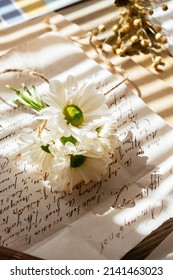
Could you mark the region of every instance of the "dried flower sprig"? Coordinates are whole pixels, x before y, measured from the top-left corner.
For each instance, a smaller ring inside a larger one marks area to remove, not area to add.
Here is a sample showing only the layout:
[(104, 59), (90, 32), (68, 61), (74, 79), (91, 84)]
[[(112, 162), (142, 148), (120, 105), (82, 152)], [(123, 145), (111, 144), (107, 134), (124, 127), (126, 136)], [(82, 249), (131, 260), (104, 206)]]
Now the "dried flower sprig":
[[(152, 66), (157, 70), (159, 66), (163, 64), (162, 58), (158, 53), (167, 42), (167, 37), (163, 34), (161, 26), (155, 24), (151, 21), (149, 17), (153, 15), (154, 11), (150, 5), (150, 1), (136, 0), (115, 0), (114, 5), (120, 10), (119, 14), (119, 18), (115, 21), (111, 22), (111, 30), (105, 25), (101, 25), (96, 29), (92, 31), (91, 37), (96, 39), (96, 43), (92, 43), (96, 50), (105, 51), (106, 44), (110, 45), (112, 49), (113, 53), (122, 56), (127, 55), (131, 55), (140, 52), (146, 53), (150, 53), (152, 61)], [(162, 10), (166, 11), (169, 7), (165, 4), (162, 5)], [(102, 36), (98, 36), (102, 33)], [(107, 24), (110, 25), (110, 22)]]

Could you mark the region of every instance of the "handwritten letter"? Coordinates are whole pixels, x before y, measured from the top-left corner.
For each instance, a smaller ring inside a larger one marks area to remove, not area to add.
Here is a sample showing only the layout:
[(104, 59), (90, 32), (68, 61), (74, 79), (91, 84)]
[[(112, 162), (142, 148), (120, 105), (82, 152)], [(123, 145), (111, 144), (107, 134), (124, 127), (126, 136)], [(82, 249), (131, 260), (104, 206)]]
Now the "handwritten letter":
[[(42, 47), (42, 52), (37, 54), (37, 65), (32, 68), (39, 67), (39, 72), (50, 73), (55, 77), (63, 79), (73, 68), (73, 74), (77, 76), (79, 80), (92, 79), (96, 81), (97, 90), (103, 92), (109, 92), (106, 96), (109, 108), (117, 124), (117, 134), (119, 138), (116, 149), (107, 173), (99, 183), (81, 184), (74, 186), (72, 194), (62, 193), (57, 192), (56, 188), (48, 187), (46, 174), (40, 174), (36, 169), (13, 157), (18, 151), (17, 140), (18, 135), (26, 127), (35, 128), (35, 117), (32, 112), (23, 108), (12, 107), (13, 95), (4, 90), (5, 81), (1, 80), (0, 85), (1, 90), (0, 111), (0, 244), (47, 258), (84, 258), (102, 259), (119, 258), (139, 242), (154, 229), (158, 227), (164, 220), (170, 217), (171, 207), (169, 200), (173, 193), (171, 183), (173, 171), (172, 163), (173, 145), (172, 147), (173, 131), (164, 122), (161, 118), (156, 115), (134, 94), (123, 84), (114, 87), (119, 81), (107, 71), (102, 69), (94, 62), (90, 60), (73, 44), (58, 34), (53, 33), (34, 40), (36, 44), (24, 45), (23, 49), (31, 51), (33, 57), (32, 61), (35, 61), (35, 48)], [(55, 50), (58, 42), (62, 48), (64, 56), (71, 46), (70, 58), (65, 63), (63, 74), (61, 67), (57, 68), (61, 55)], [(24, 63), (17, 59), (23, 47), (16, 50), (17, 54), (14, 59), (19, 68), (28, 67), (27, 55)], [(7, 64), (10, 54), (1, 61), (1, 67)], [(51, 250), (55, 241), (58, 246), (58, 251)], [(84, 69), (83, 64), (85, 65), (85, 72), (80, 76), (79, 68)], [(14, 86), (14, 75), (9, 82)], [(45, 64), (54, 58), (54, 64)], [(76, 244), (80, 244), (80, 249), (76, 251)], [(43, 56), (47, 57), (44, 64), (42, 60)], [(69, 252), (68, 246), (75, 248)], [(75, 63), (80, 60), (80, 65)], [(51, 48), (51, 52), (46, 51)], [(56, 43), (53, 47), (52, 42)]]

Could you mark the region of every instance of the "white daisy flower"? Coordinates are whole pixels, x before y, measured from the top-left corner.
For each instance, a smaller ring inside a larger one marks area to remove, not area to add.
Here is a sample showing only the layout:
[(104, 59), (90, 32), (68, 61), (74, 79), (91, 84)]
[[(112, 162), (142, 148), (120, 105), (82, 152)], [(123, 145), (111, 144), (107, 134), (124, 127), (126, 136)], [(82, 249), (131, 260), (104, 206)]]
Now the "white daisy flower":
[(110, 158), (92, 158), (81, 154), (79, 155), (69, 155), (68, 157), (64, 157), (63, 165), (63, 169), (59, 169), (59, 166), (52, 171), (54, 171), (50, 176), (50, 182), (51, 186), (55, 187), (58, 191), (67, 191), (72, 192), (74, 186), (79, 183), (83, 181), (86, 185), (87, 184), (92, 181), (97, 182), (101, 180), (103, 174), (107, 173), (107, 168), (110, 162)]
[[(64, 84), (57, 80), (50, 80), (50, 95), (43, 97), (44, 102), (49, 106), (39, 112), (42, 116), (40, 118), (48, 120), (47, 125), (48, 129), (58, 129), (61, 134), (65, 136), (69, 136), (71, 135), (75, 137), (76, 135), (80, 134), (80, 129), (85, 127), (89, 124), (91, 128), (92, 123), (104, 115), (108, 115), (109, 113), (108, 107), (105, 103), (105, 96), (102, 94), (98, 94), (96, 91), (95, 85), (93, 84), (86, 83), (82, 85), (79, 85), (73, 76), (68, 76), (67, 80)], [(89, 130), (87, 128), (86, 132)]]
[[(51, 152), (54, 156), (59, 158), (59, 155), (62, 154), (66, 156), (73, 155), (77, 155), (81, 154), (86, 156), (89, 157), (96, 158), (109, 157), (111, 152), (109, 140), (108, 139), (106, 144), (106, 138), (104, 142), (103, 139), (105, 138), (102, 138), (98, 137), (98, 133), (96, 130), (96, 133), (91, 133), (90, 138), (89, 137), (85, 137), (85, 135), (81, 135), (79, 141), (75, 138), (73, 136), (67, 137), (61, 137), (60, 139), (56, 138), (56, 140), (54, 137), (54, 143), (53, 147), (50, 147)], [(107, 148), (106, 146), (107, 143)]]
[(110, 154), (108, 150), (105, 153), (105, 149), (106, 148), (102, 147), (102, 143), (98, 138), (96, 144), (96, 139), (86, 139), (86, 141), (77, 142), (72, 136), (70, 137), (63, 137), (63, 141), (55, 140), (54, 144), (50, 149), (54, 157), (54, 165), (51, 171), (50, 179), (51, 181), (51, 185), (55, 186), (60, 191), (72, 191), (74, 185), (80, 182), (84, 182), (86, 184), (92, 181), (96, 182), (101, 180), (101, 176), (107, 172), (107, 168), (110, 162)]
[(116, 133), (117, 129), (117, 125), (114, 119), (112, 118), (101, 118), (100, 120), (100, 124), (98, 127), (98, 122), (96, 122), (97, 127), (96, 129), (98, 133), (98, 138), (101, 142), (104, 148), (110, 152), (108, 153), (114, 153), (116, 146), (117, 148), (118, 138)]
[(27, 133), (23, 133), (19, 135), (18, 139), (19, 139), (18, 143), (20, 148), (21, 155), (23, 160), (27, 161), (28, 164), (35, 165), (39, 170), (48, 172), (52, 169), (54, 158), (50, 150), (51, 145), (53, 145), (53, 142), (50, 137), (51, 135), (44, 131), (41, 136), (43, 137), (38, 136), (37, 132), (33, 132), (29, 134)]
[[(105, 102), (105, 96), (96, 92), (95, 85), (90, 83), (78, 84), (73, 76), (69, 76), (64, 84), (56, 80), (50, 80), (50, 94), (42, 99), (37, 95), (32, 95), (25, 85), (23, 87), (29, 96), (27, 96), (19, 91), (14, 89), (17, 94), (21, 97), (23, 101), (27, 102), (26, 106), (29, 106), (36, 111), (40, 111), (38, 119), (42, 119), (45, 121), (39, 126), (37, 131), (30, 131), (20, 135), (19, 140), (20, 151), (24, 160), (35, 166), (41, 171), (45, 171), (49, 173), (49, 179), (51, 186), (55, 186), (60, 191), (68, 191), (72, 192), (74, 186), (82, 181), (85, 185), (92, 181), (97, 182), (101, 180), (102, 175), (106, 173), (117, 144), (116, 131), (116, 122), (110, 114), (108, 107)], [(35, 94), (36, 89), (33, 87)]]

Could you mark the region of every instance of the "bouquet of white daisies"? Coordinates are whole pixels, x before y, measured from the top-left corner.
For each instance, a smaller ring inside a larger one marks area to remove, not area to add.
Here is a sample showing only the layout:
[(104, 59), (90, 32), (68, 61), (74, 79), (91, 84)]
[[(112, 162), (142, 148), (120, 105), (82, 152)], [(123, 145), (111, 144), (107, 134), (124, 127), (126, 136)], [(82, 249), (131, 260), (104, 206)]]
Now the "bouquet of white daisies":
[(22, 90), (18, 90), (9, 86), (8, 87), (18, 95), (18, 99), (14, 101), (17, 104), (22, 104), (29, 107), (33, 110), (38, 113), (37, 120), (41, 121), (38, 128), (30, 133), (22, 133), (19, 137), (19, 142), (22, 159), (26, 161), (30, 164), (35, 165), (40, 171), (49, 173), (49, 181), (53, 180), (59, 191), (68, 191), (72, 192), (73, 186), (81, 182), (87, 184), (92, 181), (97, 182), (101, 180), (103, 174), (105, 174), (110, 163), (117, 143), (116, 134), (116, 124), (106, 104), (104, 94), (98, 93), (94, 84), (88, 82), (79, 84), (73, 76), (68, 76), (64, 83), (54, 79), (49, 81), (49, 94), (45, 96), (40, 97), (34, 85), (30, 90), (26, 85), (22, 84)]

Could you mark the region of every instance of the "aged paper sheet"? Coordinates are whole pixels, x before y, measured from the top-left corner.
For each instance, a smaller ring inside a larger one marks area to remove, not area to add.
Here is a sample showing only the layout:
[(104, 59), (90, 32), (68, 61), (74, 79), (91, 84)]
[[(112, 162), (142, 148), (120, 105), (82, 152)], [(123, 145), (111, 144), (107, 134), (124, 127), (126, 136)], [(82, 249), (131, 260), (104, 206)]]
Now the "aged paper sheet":
[(86, 186), (82, 184), (75, 186), (72, 194), (58, 193), (55, 189), (47, 187), (47, 174), (39, 174), (36, 169), (14, 158), (18, 148), (16, 140), (19, 134), (28, 127), (34, 129), (36, 125), (34, 114), (28, 109), (14, 107), (12, 102), (14, 95), (5, 88), (6, 83), (19, 88), (22, 82), (29, 84), (35, 83), (38, 88), (38, 92), (42, 94), (48, 93), (48, 85), (41, 80), (33, 78), (23, 74), (10, 73), (2, 75), (0, 81), (0, 203), (0, 244), (4, 246), (27, 252), (46, 259), (119, 259), (128, 251), (171, 216), (173, 212), (172, 200), (173, 194), (173, 186), (172, 182), (173, 176), (173, 130), (158, 116), (151, 111), (140, 98), (130, 91), (122, 81), (103, 69), (95, 62), (88, 58), (81, 50), (70, 41), (56, 32), (51, 32), (18, 47), (0, 58), (0, 71), (9, 68), (30, 69), (43, 73), (48, 79), (55, 78), (65, 80), (68, 74), (73, 74), (81, 83), (87, 79), (94, 81), (98, 91), (106, 94), (107, 102), (112, 113), (117, 123), (117, 132), (119, 139), (112, 162), (107, 173), (99, 183), (91, 183)]

